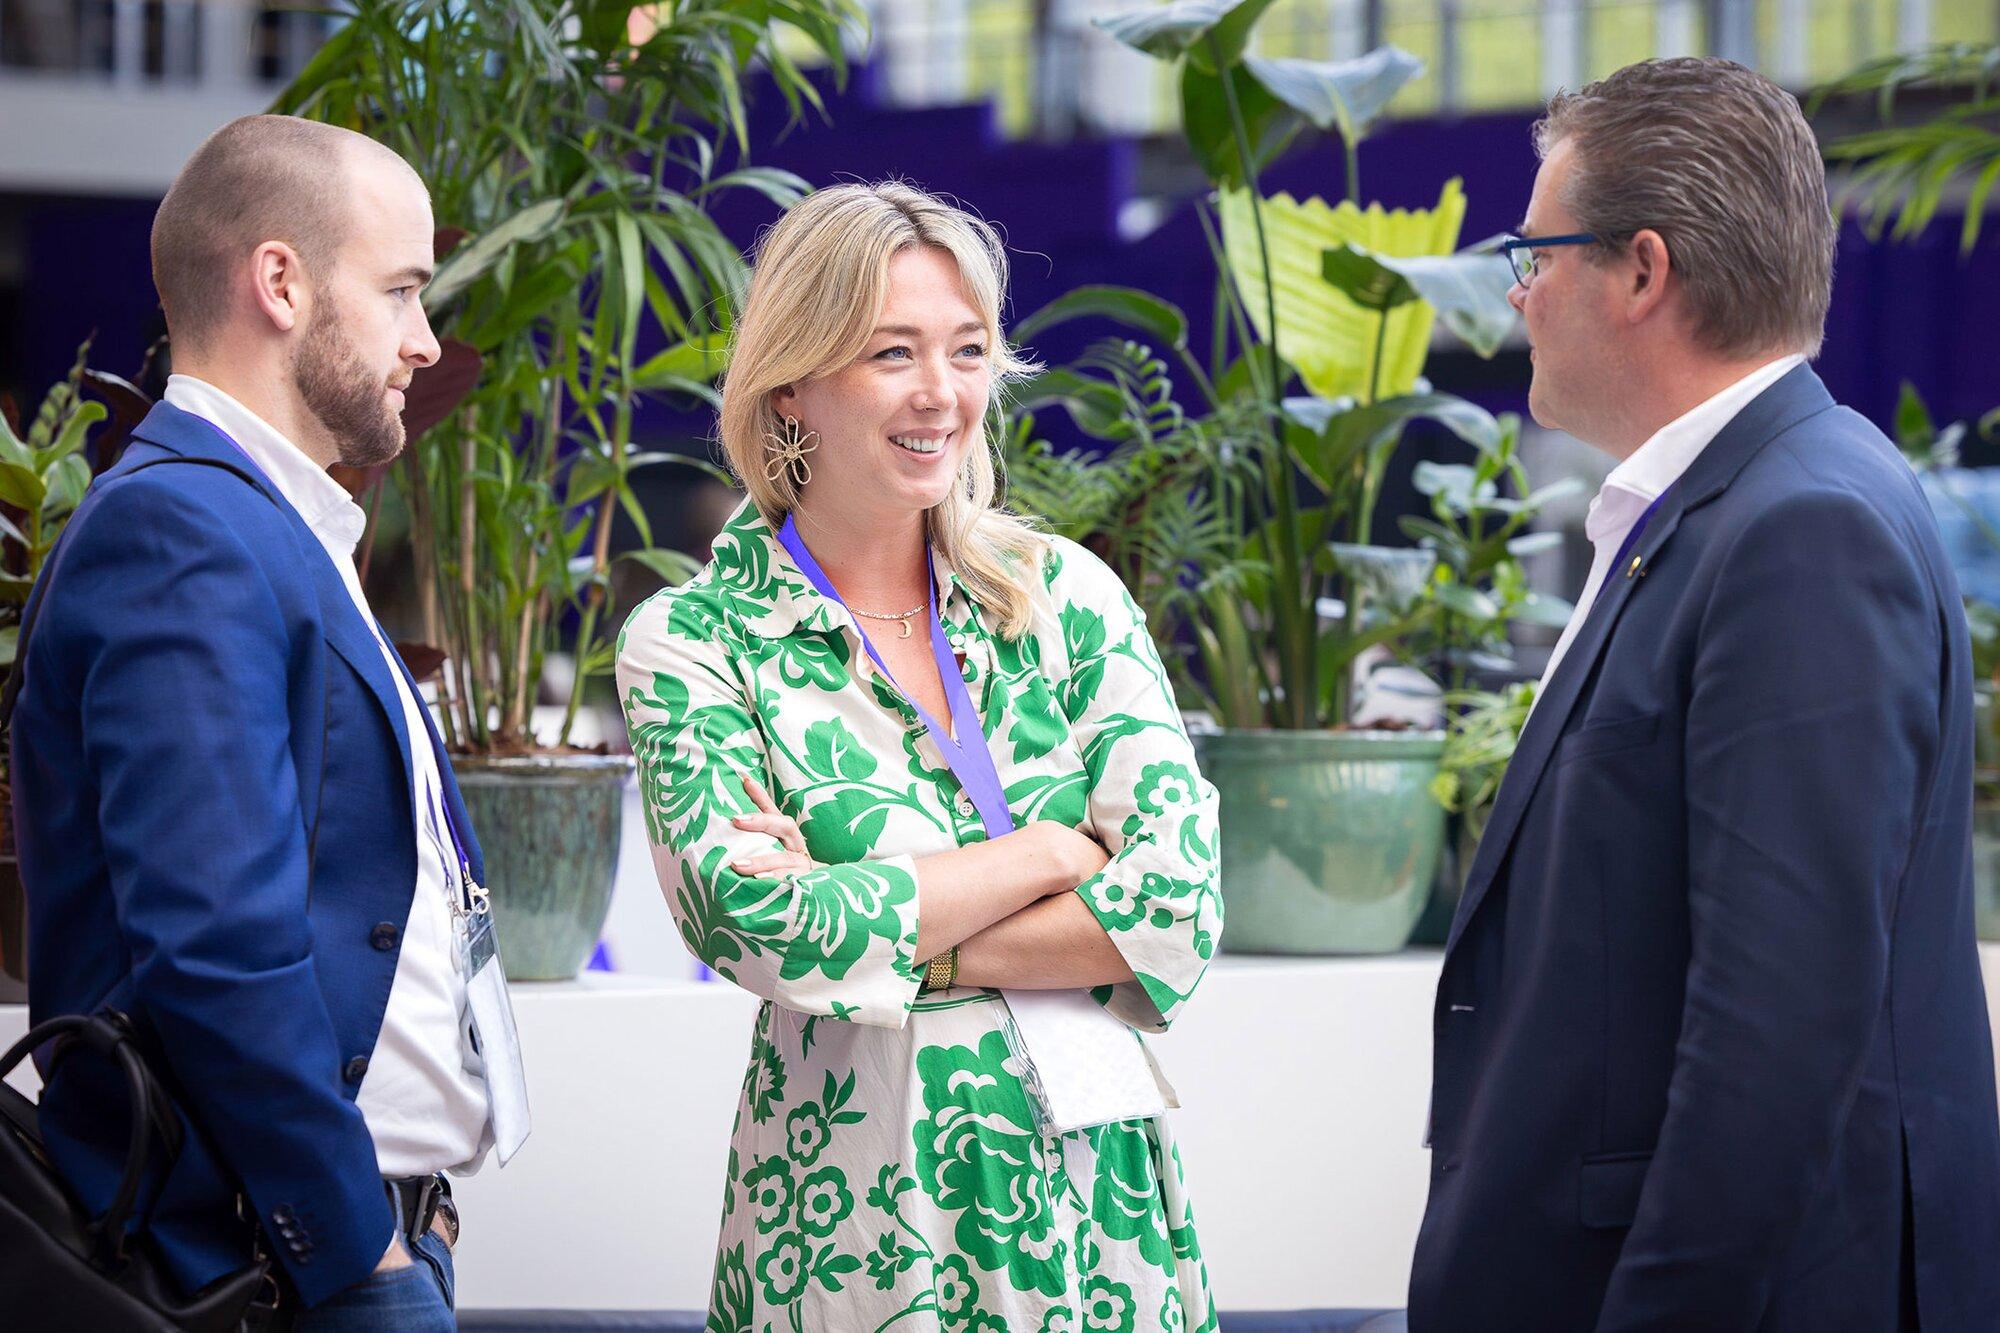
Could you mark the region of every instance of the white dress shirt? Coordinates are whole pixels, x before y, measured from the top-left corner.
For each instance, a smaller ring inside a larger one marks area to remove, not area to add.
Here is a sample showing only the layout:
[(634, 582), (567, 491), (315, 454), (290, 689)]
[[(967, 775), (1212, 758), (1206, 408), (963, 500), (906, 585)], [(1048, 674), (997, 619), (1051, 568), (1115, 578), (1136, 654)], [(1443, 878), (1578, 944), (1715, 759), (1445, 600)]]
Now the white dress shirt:
[(382, 1025), (356, 1100), (375, 1145), (379, 1169), (385, 1177), (406, 1177), (475, 1166), (491, 1143), (486, 1090), (480, 1077), (466, 1069), (462, 1031), (467, 1011), (466, 982), (457, 969), (449, 896), (459, 880), (441, 805), (443, 785), (426, 727), (423, 703), (409, 687), (366, 601), (353, 556), (366, 525), (365, 513), (319, 464), (238, 400), (203, 380), (177, 373), (168, 379), (165, 401), (214, 424), (235, 442), (307, 523), (326, 550), (364, 623), (371, 629), (399, 698), (411, 743), (412, 803), (417, 835), (414, 893)]
[(1794, 353), (1765, 364), (1661, 428), (1610, 472), (1589, 508), (1585, 527), (1594, 549), (1593, 564), (1573, 614), (1553, 650), (1537, 690), (1536, 702), (1542, 697), (1611, 572), (1609, 568), (1638, 519), (1685, 471), (1731, 420), (1765, 390), (1805, 360)]

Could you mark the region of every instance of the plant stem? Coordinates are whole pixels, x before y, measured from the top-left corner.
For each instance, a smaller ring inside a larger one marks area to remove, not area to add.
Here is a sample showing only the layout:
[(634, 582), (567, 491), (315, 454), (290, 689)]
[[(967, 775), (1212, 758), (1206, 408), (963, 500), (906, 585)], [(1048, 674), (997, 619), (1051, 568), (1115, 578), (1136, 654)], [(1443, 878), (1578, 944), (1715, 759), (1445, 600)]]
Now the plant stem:
[[(505, 734), (511, 739), (519, 739), (528, 728), (528, 699), (533, 672), (532, 667), (533, 632), (541, 599), (536, 586), (540, 548), (531, 544), (523, 587), (524, 599), (514, 657), (515, 688), (504, 725)], [(550, 378), (543, 460), (545, 472), (552, 469), (561, 434), (564, 376), (557, 374)], [(551, 361), (551, 367), (561, 364), (565, 356), (563, 339), (558, 335)]]
[(482, 747), (491, 740), (484, 688), (484, 636), (481, 632), (476, 597), (476, 561), (477, 509), (476, 496), (477, 444), (475, 411), (469, 408), (460, 415), (464, 434), (460, 488), (460, 585), (464, 622), (464, 647), (468, 660), (461, 665), (467, 684), (467, 744)]
[(1205, 39), (1219, 75), (1245, 181), (1261, 263), (1268, 332), (1269, 377), (1265, 387), (1270, 411), (1267, 425), (1274, 445), (1267, 457), (1267, 478), (1274, 504), (1276, 546), (1273, 573), (1273, 606), (1284, 699), (1278, 725), (1302, 729), (1317, 722), (1317, 623), (1313, 597), (1300, 546), (1290, 455), (1285, 447), (1281, 414), (1281, 397), (1284, 387), (1275, 287), (1255, 160), (1228, 63), (1222, 59), (1219, 43), (1212, 33)]
[[(625, 485), (623, 466), (632, 417), (632, 393), (628, 383), (621, 387), (611, 441), (614, 482), (601, 498), (594, 543), (592, 583), (587, 591), (576, 643), (576, 668), (558, 744), (567, 746), (586, 682), (585, 664), (595, 638), (598, 617), (605, 602), (608, 573), (610, 532), (618, 498)], [(629, 374), (629, 368), (621, 368), (621, 374)]]
[(1342, 141), (1345, 165), (1346, 199), (1357, 207), (1361, 207), (1358, 167), (1358, 146), (1343, 134)]
[[(1372, 446), (1362, 456), (1360, 468), (1360, 495), (1352, 537), (1355, 543), (1365, 546), (1372, 544), (1372, 521), (1379, 498), (1382, 471), (1373, 457), (1376, 451)], [(1384, 310), (1379, 313), (1377, 335), (1374, 343), (1369, 380), (1367, 406), (1373, 406), (1379, 401), (1381, 374), (1390, 312)], [(1359, 635), (1365, 591), (1358, 580), (1350, 577), (1342, 580), (1346, 635), (1351, 639)], [(1344, 671), (1335, 691), (1336, 704), (1340, 712), (1345, 713), (1351, 671)]]

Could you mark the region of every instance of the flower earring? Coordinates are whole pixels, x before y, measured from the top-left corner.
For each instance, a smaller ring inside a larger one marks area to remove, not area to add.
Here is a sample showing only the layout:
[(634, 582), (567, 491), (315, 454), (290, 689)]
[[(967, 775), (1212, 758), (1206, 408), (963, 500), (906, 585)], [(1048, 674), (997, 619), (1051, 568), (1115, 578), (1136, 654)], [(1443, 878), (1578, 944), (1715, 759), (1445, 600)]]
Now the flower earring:
[(790, 473), (795, 487), (802, 488), (811, 481), (811, 469), (804, 456), (817, 448), (819, 437), (815, 431), (802, 431), (800, 421), (786, 414), (783, 418), (783, 433), (767, 431), (764, 436), (765, 448), (770, 455), (766, 470), (767, 481), (775, 484), (781, 474)]

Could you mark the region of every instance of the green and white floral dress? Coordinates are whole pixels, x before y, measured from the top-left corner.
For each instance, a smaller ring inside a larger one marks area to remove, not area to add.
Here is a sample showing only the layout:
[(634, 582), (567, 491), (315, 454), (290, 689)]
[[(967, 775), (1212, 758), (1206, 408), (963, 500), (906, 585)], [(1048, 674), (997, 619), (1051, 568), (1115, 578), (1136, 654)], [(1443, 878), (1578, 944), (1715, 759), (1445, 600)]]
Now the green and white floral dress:
[[(1182, 1333), (1216, 1326), (1178, 1154), (1165, 1118), (1129, 1121), (1049, 1138), (1039, 1134), (1005, 1036), (1001, 994), (971, 987), (918, 996), (916, 858), (986, 838), (980, 819), (908, 703), (869, 665), (848, 612), (813, 589), (748, 501), (718, 536), (712, 561), (693, 581), (646, 601), (622, 630), (617, 673), (662, 886), (689, 949), (721, 976), (763, 997), (733, 1134), (708, 1326), (715, 1333), (865, 1333), (888, 1328), (1003, 1333)], [(1113, 573), (1077, 544), (1049, 538), (1033, 629), (1013, 643), (998, 635), (949, 569), (938, 563), (941, 620), (965, 670), (1015, 820), (1057, 819), (1092, 835), (1114, 855), (1105, 870), (1078, 889), (1137, 978), (1093, 993), (1111, 1013), (1137, 1030), (1162, 1031), (1195, 989), (1220, 936), (1215, 789), (1201, 777), (1144, 620)], [(729, 860), (775, 845), (729, 821), (753, 809), (740, 783), (751, 774), (800, 825), (819, 869), (783, 879), (740, 876)]]

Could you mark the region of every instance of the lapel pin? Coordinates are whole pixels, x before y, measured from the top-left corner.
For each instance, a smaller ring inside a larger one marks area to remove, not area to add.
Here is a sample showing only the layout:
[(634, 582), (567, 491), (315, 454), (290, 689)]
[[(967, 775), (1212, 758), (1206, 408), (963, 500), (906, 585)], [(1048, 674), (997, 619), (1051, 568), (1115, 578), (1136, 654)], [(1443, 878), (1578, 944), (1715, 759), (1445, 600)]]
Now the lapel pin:
[(1643, 575), (1642, 563), (1643, 557), (1635, 555), (1627, 569), (1625, 576), (1628, 580)]

